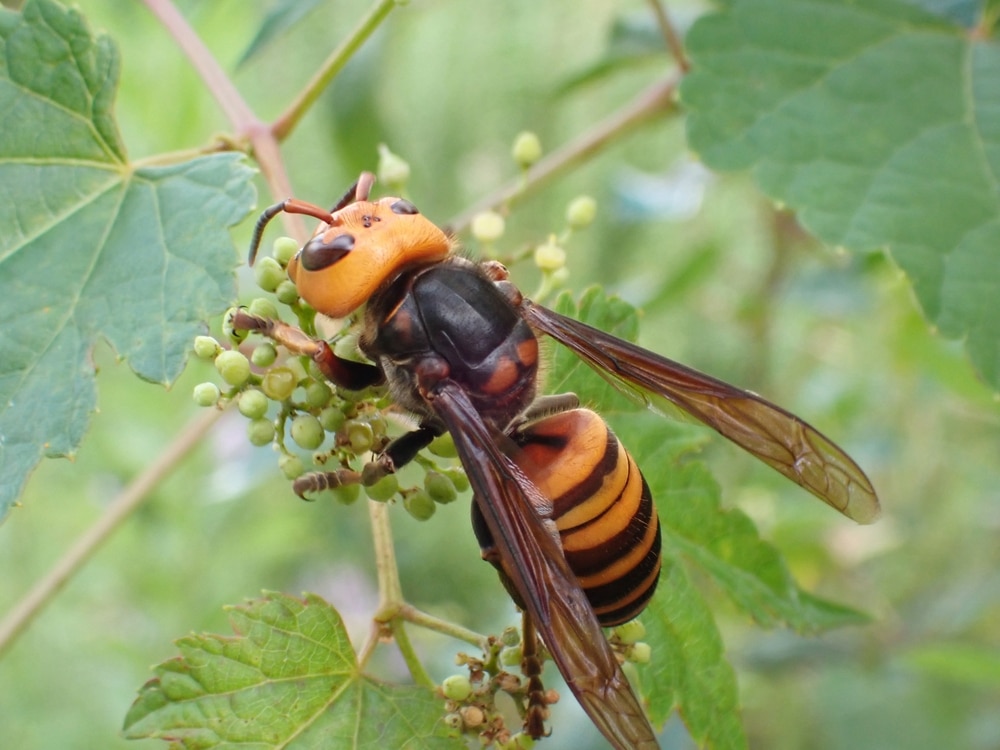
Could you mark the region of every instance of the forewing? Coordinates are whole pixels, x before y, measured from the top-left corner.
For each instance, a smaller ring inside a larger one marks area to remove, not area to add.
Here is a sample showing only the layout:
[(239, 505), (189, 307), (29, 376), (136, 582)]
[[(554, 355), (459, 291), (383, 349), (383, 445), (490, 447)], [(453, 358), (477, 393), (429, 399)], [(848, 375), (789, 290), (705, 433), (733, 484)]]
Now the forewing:
[(618, 663), (583, 592), (569, 568), (555, 538), (549, 534), (529, 499), (539, 493), (536, 487), (499, 448), (491, 432), (460, 386), (447, 382), (439, 386), (430, 403), (451, 434), (501, 558), (502, 564), (518, 591), (545, 644), (568, 685), (595, 724), (614, 747), (625, 750), (658, 748), (655, 734)]
[(750, 392), (742, 390), (580, 322), (525, 300), (522, 307), (526, 319), (535, 330), (548, 335), (570, 348), (595, 369), (612, 375), (631, 385), (660, 396), (717, 431), (845, 515), (860, 523), (871, 523), (879, 517), (880, 506), (872, 484), (860, 467), (839, 447), (817, 430), (796, 416)]

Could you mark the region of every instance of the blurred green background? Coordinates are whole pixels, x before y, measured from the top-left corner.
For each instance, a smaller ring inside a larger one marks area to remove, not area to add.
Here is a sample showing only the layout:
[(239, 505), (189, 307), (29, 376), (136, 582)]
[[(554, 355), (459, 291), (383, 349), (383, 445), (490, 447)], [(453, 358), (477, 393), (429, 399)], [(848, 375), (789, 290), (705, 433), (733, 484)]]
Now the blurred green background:
[[(745, 177), (708, 174), (685, 149), (683, 116), (671, 116), (625, 136), (590, 162), (530, 197), (508, 220), (507, 248), (516, 249), (560, 229), (565, 203), (583, 192), (598, 199), (599, 220), (569, 246), (572, 290), (598, 282), (644, 309), (643, 345), (772, 398), (832, 435), (869, 471), (882, 497), (885, 517), (873, 527), (858, 528), (718, 439), (702, 455), (723, 484), (725, 501), (748, 511), (809, 590), (871, 613), (871, 626), (814, 637), (756, 629), (717, 596), (729, 656), (737, 669), (752, 748), (1000, 748), (1000, 488), (1000, 410), (993, 394), (977, 382), (958, 345), (935, 338), (918, 315), (905, 280), (881, 254), (850, 256), (815, 244), (769, 204)], [(300, 503), (277, 471), (273, 452), (247, 443), (243, 418), (233, 412), (66, 588), (0, 662), (0, 746), (20, 749), (158, 747), (156, 742), (126, 743), (117, 736), (125, 712), (153, 665), (175, 654), (170, 640), (193, 630), (229, 631), (222, 607), (269, 589), (318, 592), (340, 609), (358, 642), (376, 601), (365, 508)], [(516, 133), (529, 128), (553, 149), (619, 108), (669, 69), (665, 54), (614, 66), (606, 76), (585, 76), (603, 62), (614, 23), (645, 23), (646, 3), (587, 0), (464, 2), (427, 0), (399, 9), (355, 58), (286, 143), (283, 154), (298, 198), (331, 204), (362, 169), (375, 167), (377, 143), (385, 142), (414, 168), (409, 197), (440, 224), (517, 174), (508, 152)], [(0, 530), (0, 612), (8, 609), (196, 412), (191, 386), (214, 376), (210, 366), (193, 361), (171, 392), (139, 381), (103, 345), (95, 352), (101, 405), (76, 461), (46, 461), (33, 476), (22, 504)], [(80, 0), (82, 13), (117, 41), (123, 58), (118, 120), (133, 160), (204, 144), (228, 125), (176, 45), (141, 4)], [(274, 118), (368, 7), (357, 0), (325, 3), (247, 63), (236, 66), (271, 4), (233, 0), (187, 1), (179, 5), (262, 119)], [(420, 524), (398, 509), (393, 517), (405, 593), (418, 606), (486, 632), (514, 621), (514, 610), (478, 553), (464, 501), (440, 509), (431, 522)], [(414, 631), (424, 661), (438, 678), (450, 673), (456, 643)], [(548, 748), (602, 746), (594, 733), (557, 716)], [(669, 9), (682, 28), (707, 7), (675, 1)], [(680, 723), (672, 722), (662, 736), (664, 748), (690, 747)], [(405, 679), (405, 668), (383, 648), (381, 673)], [(233, 236), (241, 257), (253, 222), (247, 220)], [(536, 283), (530, 267), (512, 269), (526, 291)]]

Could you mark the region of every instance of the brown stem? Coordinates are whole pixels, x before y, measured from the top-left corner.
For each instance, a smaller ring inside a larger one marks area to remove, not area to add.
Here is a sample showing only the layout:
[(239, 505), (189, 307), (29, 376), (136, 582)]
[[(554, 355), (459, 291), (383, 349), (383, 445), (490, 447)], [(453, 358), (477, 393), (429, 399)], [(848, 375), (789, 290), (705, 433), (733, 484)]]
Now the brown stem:
[(681, 72), (686, 74), (690, 69), (690, 63), (679, 34), (671, 21), (661, 0), (648, 0), (655, 18), (668, 48)]

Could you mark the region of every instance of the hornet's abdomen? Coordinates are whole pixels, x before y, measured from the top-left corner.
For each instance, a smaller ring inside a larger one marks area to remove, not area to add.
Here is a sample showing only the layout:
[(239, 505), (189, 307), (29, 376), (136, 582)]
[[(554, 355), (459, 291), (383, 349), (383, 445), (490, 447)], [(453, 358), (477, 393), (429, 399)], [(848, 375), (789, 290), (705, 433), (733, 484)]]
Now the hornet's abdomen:
[[(568, 562), (603, 626), (611, 626), (630, 620), (641, 612), (655, 591), (660, 567), (660, 530), (655, 508), (647, 485), (637, 465), (599, 415), (589, 409), (571, 409), (526, 424), (509, 435), (517, 447), (510, 456), (544, 495), (551, 507), (536, 510), (554, 525)], [(495, 565), (500, 564), (489, 533), (474, 502), (473, 525), (485, 558)]]

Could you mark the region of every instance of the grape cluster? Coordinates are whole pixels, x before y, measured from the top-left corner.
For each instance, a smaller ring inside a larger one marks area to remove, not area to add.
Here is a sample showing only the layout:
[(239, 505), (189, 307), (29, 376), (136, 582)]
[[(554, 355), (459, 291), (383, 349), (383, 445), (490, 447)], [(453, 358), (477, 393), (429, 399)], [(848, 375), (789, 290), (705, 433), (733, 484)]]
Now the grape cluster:
[[(203, 382), (194, 387), (193, 398), (201, 407), (221, 406), (234, 401), (239, 413), (247, 419), (247, 438), (254, 446), (272, 445), (278, 456), (279, 469), (289, 481), (302, 480), (310, 472), (342, 471), (358, 480), (305, 494), (308, 500), (327, 495), (346, 505), (358, 500), (363, 489), (369, 499), (381, 502), (398, 501), (415, 519), (424, 520), (434, 515), (437, 505), (452, 502), (469, 487), (468, 479), (457, 460), (453, 442), (448, 434), (437, 439), (414, 462), (424, 470), (422, 482), (414, 486), (402, 487), (398, 475), (386, 475), (368, 486), (361, 485), (360, 472), (366, 461), (388, 444), (393, 428), (399, 433), (409, 428), (403, 415), (397, 413), (383, 388), (354, 392), (332, 387), (309, 357), (288, 353), (263, 337), (248, 338), (247, 332), (232, 327), (232, 311), (225, 316), (221, 337), (197, 336), (192, 347), (197, 357), (214, 362), (221, 383)], [(281, 318), (279, 307), (292, 313), (300, 329), (316, 337), (316, 313), (300, 298), (285, 269), (299, 246), (290, 237), (276, 240), (271, 256), (259, 258), (253, 269), (258, 287), (274, 296), (253, 298), (246, 310), (254, 316), (275, 320)], [(351, 334), (343, 334), (332, 343), (338, 354), (357, 357)]]

